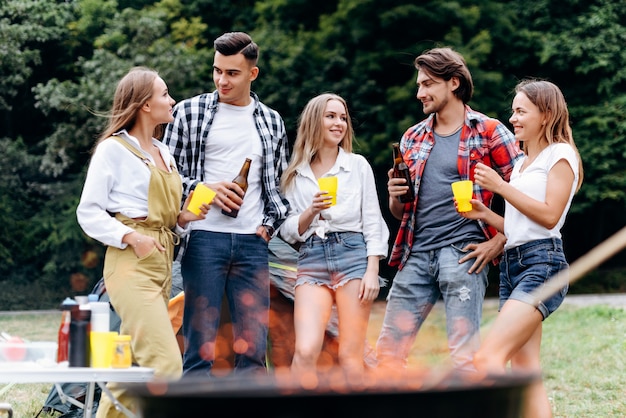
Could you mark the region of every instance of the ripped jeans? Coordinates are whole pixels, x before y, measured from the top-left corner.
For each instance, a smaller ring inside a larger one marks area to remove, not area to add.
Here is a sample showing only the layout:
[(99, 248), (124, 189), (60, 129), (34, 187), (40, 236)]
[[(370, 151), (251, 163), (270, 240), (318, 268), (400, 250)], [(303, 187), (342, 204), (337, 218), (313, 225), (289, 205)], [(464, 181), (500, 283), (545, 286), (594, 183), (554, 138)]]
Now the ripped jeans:
[(454, 367), (463, 371), (474, 371), (472, 359), (480, 344), (480, 325), (484, 298), (488, 281), (488, 265), (479, 273), (467, 273), (476, 259), (471, 259), (460, 265), (458, 261), (466, 254), (461, 250), (473, 241), (466, 241), (453, 244), (436, 250), (426, 251), (413, 251), (403, 269), (397, 272), (388, 295), (385, 316), (376, 349), (379, 366), (388, 367), (406, 367), (410, 349), (415, 340), (418, 331), (436, 302), (442, 297), (445, 309), (448, 341), (448, 345)]

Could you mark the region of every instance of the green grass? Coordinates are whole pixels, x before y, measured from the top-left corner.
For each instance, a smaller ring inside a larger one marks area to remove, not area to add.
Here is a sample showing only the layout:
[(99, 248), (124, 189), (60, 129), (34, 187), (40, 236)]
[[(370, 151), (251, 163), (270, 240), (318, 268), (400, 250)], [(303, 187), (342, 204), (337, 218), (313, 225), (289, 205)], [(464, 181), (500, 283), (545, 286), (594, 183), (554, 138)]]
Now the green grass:
[[(602, 306), (580, 308), (564, 305), (544, 323), (542, 354), (544, 380), (553, 408), (555, 418), (626, 417), (626, 403), (624, 396), (626, 379), (626, 310)], [(418, 335), (411, 352), (410, 365), (420, 366), (427, 365), (440, 367), (448, 364), (445, 329), (445, 319), (439, 303), (429, 317)], [(55, 341), (60, 319), (60, 312), (51, 312), (44, 314), (0, 314), (0, 330), (35, 341)], [(0, 402), (10, 402), (14, 410), (14, 416), (19, 418), (34, 417), (41, 408), (51, 388), (51, 384), (25, 384), (13, 386), (0, 395)], [(371, 343), (375, 344), (384, 311), (384, 303), (377, 303), (372, 314), (368, 338)], [(483, 330), (487, 330), (496, 314), (495, 306), (486, 306), (483, 319)]]
[(626, 402), (625, 398), (626, 374), (626, 310), (601, 306), (595, 306), (579, 309), (563, 307), (545, 322), (542, 349), (542, 356), (545, 382), (555, 415), (559, 417), (626, 417)]
[[(552, 405), (554, 418), (589, 418), (626, 417), (626, 400), (625, 396), (626, 380), (626, 313), (624, 309), (601, 306), (596, 306), (581, 308), (563, 305), (543, 323), (542, 360), (544, 382)], [(420, 331), (411, 350), (409, 361), (410, 366), (448, 366), (450, 362), (446, 343), (445, 318), (440, 301), (435, 307)], [(380, 329), (384, 305), (375, 306), (371, 319), (368, 340), (374, 345)], [(482, 334), (488, 329), (497, 314), (496, 307), (489, 305), (484, 308)]]

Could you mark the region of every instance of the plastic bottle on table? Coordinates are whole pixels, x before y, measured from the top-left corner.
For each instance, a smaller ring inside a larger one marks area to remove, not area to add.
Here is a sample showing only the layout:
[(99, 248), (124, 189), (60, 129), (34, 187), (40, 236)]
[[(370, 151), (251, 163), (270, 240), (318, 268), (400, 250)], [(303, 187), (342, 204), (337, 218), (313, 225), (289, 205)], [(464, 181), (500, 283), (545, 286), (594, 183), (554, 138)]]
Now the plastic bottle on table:
[(132, 362), (131, 345), (130, 346), (131, 339), (130, 335), (119, 335), (114, 338), (114, 350), (112, 362), (112, 368), (127, 368), (131, 367)]
[(90, 301), (89, 305), (91, 310), (91, 332), (106, 332), (110, 331), (110, 307), (108, 302)]
[(62, 318), (58, 333), (57, 363), (68, 361), (69, 353), (69, 341), (71, 317), (71, 312), (72, 306), (77, 306), (77, 303), (72, 299), (68, 297), (61, 303)]

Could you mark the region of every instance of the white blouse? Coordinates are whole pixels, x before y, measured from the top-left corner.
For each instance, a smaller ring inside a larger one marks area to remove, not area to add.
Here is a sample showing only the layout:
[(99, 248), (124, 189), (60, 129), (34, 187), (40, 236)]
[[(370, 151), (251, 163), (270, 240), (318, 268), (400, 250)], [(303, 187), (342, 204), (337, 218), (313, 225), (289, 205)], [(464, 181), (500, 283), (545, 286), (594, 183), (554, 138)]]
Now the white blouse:
[(318, 214), (307, 230), (301, 236), (298, 232), (299, 217), (312, 203), (313, 196), (319, 189), (317, 180), (308, 163), (298, 168), (291, 188), (284, 194), (291, 204), (291, 211), (289, 216), (279, 229), (280, 234), (288, 243), (304, 242), (315, 233), (323, 239), (328, 232), (359, 232), (363, 233), (367, 249), (367, 255), (385, 258), (388, 253), (388, 247), (389, 231), (381, 212), (373, 172), (367, 160), (361, 155), (346, 152), (341, 147), (334, 166), (325, 175), (338, 177), (337, 204), (321, 212), (322, 220)]
[[(123, 249), (128, 245), (122, 242), (123, 236), (134, 231), (116, 219), (112, 214), (120, 213), (131, 218), (147, 217), (148, 213), (148, 191), (151, 173), (146, 164), (117, 141), (106, 139), (97, 145), (90, 162), (81, 197), (76, 212), (78, 222), (85, 233), (92, 238), (97, 240), (108, 246), (112, 246)], [(133, 146), (155, 165), (154, 159), (147, 153), (142, 150), (137, 139), (131, 136), (124, 130), (116, 134)], [(158, 149), (171, 172), (170, 164), (173, 160), (167, 146), (153, 138), (153, 143)], [(176, 232), (180, 234), (186, 231), (176, 225)]]
[(548, 176), (549, 172), (556, 163), (563, 159), (570, 165), (574, 174), (574, 179), (570, 191), (568, 202), (558, 222), (554, 228), (548, 229), (531, 220), (520, 212), (513, 206), (505, 201), (504, 224), (504, 232), (507, 238), (505, 251), (531, 241), (549, 238), (561, 238), (561, 229), (564, 223), (578, 183), (579, 173), (579, 164), (576, 152), (568, 143), (554, 143), (545, 148), (525, 170), (520, 172), (521, 167), (527, 156), (517, 161), (511, 175), (510, 184), (514, 187), (530, 197), (545, 203)]

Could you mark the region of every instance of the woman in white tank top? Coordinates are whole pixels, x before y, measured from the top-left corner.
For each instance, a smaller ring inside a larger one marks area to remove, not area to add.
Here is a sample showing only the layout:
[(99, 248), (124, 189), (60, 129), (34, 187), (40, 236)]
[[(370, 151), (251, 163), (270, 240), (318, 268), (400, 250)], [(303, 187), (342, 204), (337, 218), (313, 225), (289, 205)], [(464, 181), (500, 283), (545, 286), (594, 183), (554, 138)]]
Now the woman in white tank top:
[[(560, 231), (574, 195), (582, 183), (582, 166), (569, 123), (569, 113), (562, 93), (554, 83), (538, 80), (524, 80), (516, 87), (510, 120), (517, 140), (523, 142), (526, 156), (515, 165), (509, 184), (490, 168), (482, 164), (476, 166), (475, 181), (481, 186), (502, 196), (505, 200), (504, 218), (491, 211), (478, 201), (472, 200), (473, 210), (460, 215), (472, 219), (481, 219), (504, 233), (508, 240), (500, 265), (500, 312), (474, 359), (475, 368), (482, 373), (504, 373), (509, 362), (513, 370), (540, 374), (540, 350), (543, 321), (562, 304), (568, 286), (553, 286), (548, 297), (538, 299), (535, 295), (539, 288), (551, 287), (550, 278), (568, 267), (563, 250)], [(537, 418), (551, 417), (551, 408), (542, 380), (537, 378), (528, 390), (525, 402), (525, 416)]]

